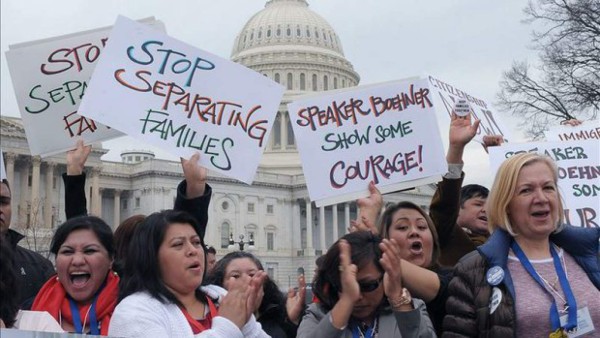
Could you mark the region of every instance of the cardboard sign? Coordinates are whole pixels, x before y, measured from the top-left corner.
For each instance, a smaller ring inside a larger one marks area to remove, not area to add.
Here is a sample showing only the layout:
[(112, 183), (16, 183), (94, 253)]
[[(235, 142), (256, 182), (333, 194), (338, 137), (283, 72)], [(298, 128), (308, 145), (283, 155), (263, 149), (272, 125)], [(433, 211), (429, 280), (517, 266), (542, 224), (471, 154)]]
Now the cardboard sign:
[[(110, 31), (110, 27), (10, 46), (10, 50), (5, 52), (18, 104), (30, 149), (32, 155), (48, 156), (72, 149), (77, 139), (82, 138), (87, 144), (114, 138), (123, 134), (90, 119), (77, 114), (79, 105), (88, 85), (92, 72), (102, 53)], [(141, 21), (156, 28), (165, 30), (161, 23), (151, 18)]]
[(600, 141), (600, 120), (594, 120), (592, 121), (586, 121), (581, 124), (577, 126), (556, 126), (549, 129), (545, 134), (547, 141), (570, 141), (589, 140), (593, 140)]
[(440, 109), (440, 112), (446, 112), (448, 117), (451, 117), (452, 111), (458, 100), (465, 101), (470, 107), (473, 118), (481, 121), (476, 135), (473, 140), (483, 144), (483, 136), (488, 135), (502, 135), (505, 143), (511, 139), (510, 131), (503, 123), (498, 114), (494, 113), (490, 104), (486, 101), (476, 96), (455, 87), (430, 75), (427, 76), (432, 94), (432, 100), (434, 100), (436, 109)]
[(447, 170), (443, 147), (427, 80), (421, 79), (406, 80), (305, 97), (288, 104), (288, 108), (301, 159), (310, 197), (319, 206), (341, 202), (367, 196), (369, 181), (373, 181), (383, 193), (416, 186), (437, 181)]
[(94, 119), (140, 140), (162, 148), (186, 159), (198, 150), (201, 154), (200, 163), (206, 167), (249, 184), (253, 179), (285, 88), (266, 77), (243, 66), (193, 47), (124, 17), (119, 17), (91, 80), (80, 109), (82, 115)]
[(513, 155), (523, 152), (533, 152), (546, 154), (554, 159), (559, 169), (558, 174), (559, 178), (558, 185), (564, 202), (565, 216), (565, 222), (576, 226), (587, 227), (600, 227), (600, 143), (595, 140), (585, 140), (574, 142), (546, 142), (509, 144), (489, 148), (490, 160), (490, 167), (494, 176), (503, 161)]

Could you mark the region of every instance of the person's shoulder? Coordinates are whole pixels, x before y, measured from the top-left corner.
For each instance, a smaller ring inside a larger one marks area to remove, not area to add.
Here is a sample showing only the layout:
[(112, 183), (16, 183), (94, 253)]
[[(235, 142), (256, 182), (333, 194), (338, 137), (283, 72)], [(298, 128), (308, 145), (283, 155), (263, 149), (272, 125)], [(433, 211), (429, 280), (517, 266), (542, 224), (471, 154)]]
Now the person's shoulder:
[(48, 259), (37, 252), (21, 246), (17, 245), (14, 251), (16, 257), (21, 256), (25, 256), (28, 260), (40, 262), (46, 264), (50, 264), (51, 266), (51, 263)]

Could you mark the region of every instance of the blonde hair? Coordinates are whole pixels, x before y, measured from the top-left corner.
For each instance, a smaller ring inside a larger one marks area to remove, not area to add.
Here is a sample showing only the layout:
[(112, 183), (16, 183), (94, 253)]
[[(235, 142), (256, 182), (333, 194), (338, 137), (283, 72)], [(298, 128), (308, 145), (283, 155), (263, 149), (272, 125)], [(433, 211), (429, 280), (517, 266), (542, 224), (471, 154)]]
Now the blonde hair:
[[(488, 226), (490, 233), (499, 228), (509, 232), (513, 237), (517, 235), (510, 221), (508, 214), (508, 206), (515, 195), (518, 176), (523, 167), (536, 163), (541, 162), (547, 165), (552, 172), (554, 185), (557, 185), (558, 177), (558, 169), (556, 163), (548, 156), (535, 153), (522, 153), (513, 156), (504, 161), (498, 170), (486, 204), (486, 212), (488, 219)], [(554, 232), (561, 230), (564, 217), (564, 212), (562, 198), (557, 188), (559, 211), (559, 219)]]

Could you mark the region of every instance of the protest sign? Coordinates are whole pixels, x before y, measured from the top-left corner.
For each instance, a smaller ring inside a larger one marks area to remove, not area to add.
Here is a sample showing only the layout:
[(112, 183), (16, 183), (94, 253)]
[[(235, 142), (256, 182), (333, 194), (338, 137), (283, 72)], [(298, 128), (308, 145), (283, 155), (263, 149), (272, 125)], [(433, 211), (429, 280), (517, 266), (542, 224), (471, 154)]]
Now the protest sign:
[(383, 193), (438, 181), (447, 169), (441, 138), (431, 100), (431, 95), (425, 79), (412, 79), (408, 80), (355, 88), (347, 90), (303, 97), (287, 105), (301, 158), (310, 198), (319, 206), (350, 200), (368, 195), (368, 182), (373, 180)]
[(558, 185), (564, 202), (565, 216), (565, 223), (583, 227), (600, 227), (600, 144), (595, 140), (584, 140), (575, 142), (553, 142), (513, 143), (489, 148), (490, 160), (490, 167), (494, 176), (503, 160), (521, 152), (534, 152), (550, 156), (557, 163), (559, 180)]
[[(87, 143), (102, 141), (122, 135), (118, 130), (111, 129), (93, 120), (80, 116), (77, 112), (79, 104), (87, 88), (89, 79), (107, 41), (110, 27), (104, 28), (10, 46), (6, 56), (18, 104), (30, 149), (32, 155), (48, 156), (73, 148), (76, 139), (81, 138)], [(161, 23), (151, 18), (142, 20), (146, 24), (165, 30)]]
[(590, 140), (600, 140), (600, 120), (594, 120), (592, 121), (586, 121), (581, 124), (577, 126), (556, 126), (551, 128), (545, 132), (546, 140), (549, 141), (567, 141)]
[(7, 177), (6, 170), (4, 162), (4, 156), (2, 151), (0, 148), (0, 180), (6, 179)]
[(119, 130), (133, 137), (171, 152), (175, 155), (187, 158), (197, 151), (201, 152), (200, 163), (206, 167), (249, 184), (253, 179), (284, 91), (284, 87), (264, 76), (245, 67), (196, 48), (126, 18), (119, 16), (94, 73), (80, 108), (81, 114)]
[(436, 108), (441, 114), (451, 117), (452, 111), (456, 101), (461, 100), (466, 100), (471, 108), (471, 113), (474, 118), (481, 121), (477, 133), (473, 139), (476, 141), (483, 144), (483, 136), (488, 135), (503, 135), (504, 142), (508, 142), (511, 138), (510, 132), (499, 117), (497, 113), (493, 112), (491, 105), (485, 100), (460, 89), (430, 75), (427, 78), (429, 82), (429, 86), (432, 92), (432, 99)]

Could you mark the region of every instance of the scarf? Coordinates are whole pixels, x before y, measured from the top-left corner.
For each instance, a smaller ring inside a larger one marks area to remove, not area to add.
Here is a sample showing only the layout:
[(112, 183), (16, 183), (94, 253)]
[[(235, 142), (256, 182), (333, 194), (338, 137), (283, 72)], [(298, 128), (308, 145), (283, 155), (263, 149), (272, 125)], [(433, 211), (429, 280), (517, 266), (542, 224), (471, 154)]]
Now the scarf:
[(218, 311), (217, 311), (216, 307), (209, 297), (206, 297), (208, 303), (209, 309), (209, 313), (205, 317), (205, 319), (199, 321), (194, 319), (187, 311), (184, 307), (179, 307), (191, 327), (194, 334), (198, 334), (207, 329), (210, 329), (212, 326), (212, 319), (218, 315)]
[[(64, 288), (55, 275), (50, 278), (43, 286), (38, 293), (32, 306), (32, 310), (37, 311), (48, 311), (60, 324), (61, 318), (67, 322), (73, 324), (73, 319), (68, 296)], [(108, 329), (111, 316), (117, 303), (119, 278), (110, 270), (105, 281), (104, 287), (97, 296), (96, 307), (96, 317), (100, 325), (100, 335), (108, 335)], [(80, 319), (89, 318), (89, 311), (92, 304), (78, 305)]]

